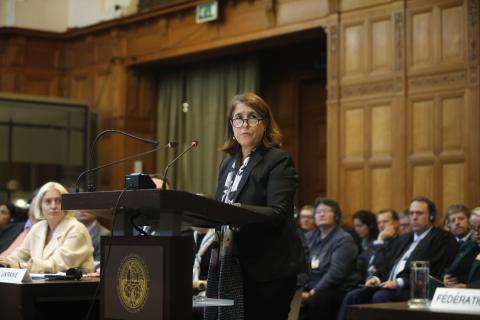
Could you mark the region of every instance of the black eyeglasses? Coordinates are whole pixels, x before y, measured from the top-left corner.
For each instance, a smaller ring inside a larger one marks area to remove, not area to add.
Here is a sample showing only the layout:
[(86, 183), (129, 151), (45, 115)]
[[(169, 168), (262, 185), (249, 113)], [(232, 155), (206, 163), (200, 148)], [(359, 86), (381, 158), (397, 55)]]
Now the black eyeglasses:
[(241, 128), (244, 124), (246, 121), (249, 127), (255, 127), (264, 119), (260, 118), (252, 117), (249, 118), (244, 119), (240, 118), (235, 118), (230, 120), (231, 123), (233, 127), (237, 128)]

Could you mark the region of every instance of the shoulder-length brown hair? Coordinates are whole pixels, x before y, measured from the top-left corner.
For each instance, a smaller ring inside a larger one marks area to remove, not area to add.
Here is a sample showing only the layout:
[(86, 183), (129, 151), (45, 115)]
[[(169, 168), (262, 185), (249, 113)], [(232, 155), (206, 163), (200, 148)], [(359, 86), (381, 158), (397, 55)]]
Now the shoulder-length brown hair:
[(280, 147), (282, 143), (282, 135), (269, 106), (262, 98), (255, 94), (250, 92), (246, 92), (235, 96), (232, 100), (226, 124), (226, 139), (223, 146), (220, 150), (228, 154), (232, 155), (238, 152), (240, 152), (241, 148), (237, 141), (234, 139), (234, 135), (230, 120), (232, 119), (234, 110), (237, 104), (242, 103), (256, 111), (261, 117), (265, 127), (265, 132), (261, 143), (266, 147)]

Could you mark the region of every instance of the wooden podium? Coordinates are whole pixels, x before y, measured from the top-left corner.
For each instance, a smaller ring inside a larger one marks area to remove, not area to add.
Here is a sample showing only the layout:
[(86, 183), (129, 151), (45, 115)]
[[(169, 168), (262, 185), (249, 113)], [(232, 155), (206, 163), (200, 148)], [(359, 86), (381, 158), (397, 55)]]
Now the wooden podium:
[[(265, 216), (254, 212), (182, 191), (152, 189), (76, 193), (62, 195), (62, 210), (83, 210), (114, 220), (112, 238), (102, 238), (102, 267), (103, 271), (101, 301), (101, 319), (192, 319), (192, 284), (193, 242), (191, 238), (180, 235), (183, 227), (190, 226), (214, 227), (220, 225), (241, 226), (245, 224), (262, 222), (266, 220)], [(150, 225), (157, 231), (160, 236), (134, 236), (132, 222), (139, 226)]]

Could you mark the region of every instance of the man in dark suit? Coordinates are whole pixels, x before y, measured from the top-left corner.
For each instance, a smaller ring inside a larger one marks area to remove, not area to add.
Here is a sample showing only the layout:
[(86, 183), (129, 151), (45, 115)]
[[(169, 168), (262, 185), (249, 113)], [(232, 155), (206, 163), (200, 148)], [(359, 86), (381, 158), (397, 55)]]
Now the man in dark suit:
[[(355, 289), (349, 292), (344, 300), (343, 305), (388, 302), (409, 300), (409, 289), (410, 261), (428, 261), (430, 266), (430, 274), (436, 277), (440, 277), (447, 266), (451, 264), (458, 251), (458, 245), (452, 234), (433, 226), (436, 214), (436, 208), (433, 202), (425, 197), (416, 197), (411, 200), (409, 209), (412, 232), (401, 235), (399, 239), (387, 257), (387, 263), (380, 268), (373, 277), (368, 278), (365, 284), (365, 288)], [(339, 319), (344, 319), (345, 310), (340, 310)]]
[(446, 215), (448, 226), (450, 231), (455, 237), (460, 246), (470, 240), (472, 233), (470, 229), (470, 224), (469, 220), (470, 216), (470, 211), (465, 205), (461, 204), (455, 204), (449, 206), (447, 210), (447, 217)]
[(97, 221), (96, 216), (90, 213), (82, 211), (76, 211), (75, 215), (78, 221), (82, 222), (87, 228), (91, 237), (92, 242), (94, 249), (93, 257), (95, 261), (100, 261), (101, 256), (100, 247), (100, 241), (102, 236), (108, 236), (112, 233), (104, 227)]
[(377, 214), (377, 224), (379, 231), (379, 233), (376, 240), (370, 243), (368, 247), (357, 259), (357, 268), (363, 279), (365, 279), (375, 274), (375, 273), (385, 262), (387, 253), (391, 251), (399, 236), (399, 220), (398, 213), (392, 209), (382, 209)]
[(448, 269), (443, 279), (443, 282), (446, 287), (455, 288), (480, 288), (480, 208), (476, 208), (472, 213), (470, 217), (470, 224), (472, 232), (471, 240), (466, 242), (460, 248), (460, 250), (454, 261)]

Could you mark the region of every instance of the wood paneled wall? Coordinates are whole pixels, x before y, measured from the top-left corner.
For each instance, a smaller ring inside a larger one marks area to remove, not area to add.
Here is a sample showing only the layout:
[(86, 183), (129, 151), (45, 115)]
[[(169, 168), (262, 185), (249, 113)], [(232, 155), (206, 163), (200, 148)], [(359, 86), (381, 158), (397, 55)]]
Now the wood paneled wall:
[[(462, 202), (472, 207), (480, 205), (480, 132), (477, 128), (480, 121), (479, 100), (479, 6), (478, 0), (242, 0), (221, 2), (221, 19), (217, 22), (197, 25), (194, 21), (194, 8), (201, 0), (192, 0), (164, 6), (146, 13), (77, 30), (72, 30), (61, 35), (13, 29), (0, 29), (0, 90), (75, 98), (87, 101), (100, 116), (102, 128), (124, 129), (142, 136), (154, 137), (155, 93), (155, 73), (149, 68), (152, 63), (168, 64), (251, 50), (277, 42), (280, 36), (298, 37), (323, 27), (328, 35), (327, 107), (327, 195), (341, 202), (348, 223), (350, 213), (361, 208), (380, 209), (384, 207), (405, 208), (413, 195), (423, 194), (432, 198), (443, 212), (449, 203)], [(109, 136), (102, 143), (101, 162), (116, 159), (141, 150), (142, 146), (121, 137)], [(120, 188), (123, 183), (121, 177), (131, 170), (131, 163), (112, 168), (102, 175), (102, 184), (107, 188)], [(151, 172), (153, 168), (153, 157), (146, 160), (145, 169)]]
[(329, 181), (329, 195), (340, 199), (346, 211), (350, 213), (361, 208), (371, 208), (376, 211), (385, 207), (404, 208), (412, 196), (425, 195), (434, 200), (442, 213), (451, 203), (465, 203), (471, 207), (479, 205), (479, 130), (474, 129), (479, 119), (478, 49), (479, 21), (478, 1), (386, 1), (365, 9), (345, 10), (329, 27), (329, 130), (328, 167), (339, 174)]

